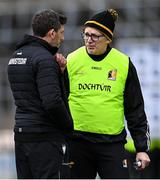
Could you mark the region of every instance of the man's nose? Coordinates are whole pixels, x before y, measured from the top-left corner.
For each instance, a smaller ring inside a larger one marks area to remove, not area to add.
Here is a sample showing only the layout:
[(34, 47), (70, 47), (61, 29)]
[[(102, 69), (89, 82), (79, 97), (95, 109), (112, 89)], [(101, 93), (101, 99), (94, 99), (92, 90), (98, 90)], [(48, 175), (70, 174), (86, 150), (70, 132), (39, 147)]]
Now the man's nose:
[(88, 38), (88, 42), (93, 42), (92, 37), (90, 35)]
[(61, 41), (64, 41), (64, 36), (62, 36), (61, 39)]

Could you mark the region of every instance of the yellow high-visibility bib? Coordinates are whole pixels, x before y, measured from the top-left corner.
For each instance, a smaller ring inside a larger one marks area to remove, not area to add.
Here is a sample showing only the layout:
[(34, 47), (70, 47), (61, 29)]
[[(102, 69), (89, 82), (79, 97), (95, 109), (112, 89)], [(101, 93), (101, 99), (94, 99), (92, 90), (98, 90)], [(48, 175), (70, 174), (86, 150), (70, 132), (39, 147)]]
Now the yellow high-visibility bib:
[(125, 84), (128, 72), (129, 60), (128, 56), (113, 48), (111, 50), (107, 56), (103, 60), (99, 61), (93, 61), (87, 53), (85, 47), (82, 47), (68, 55), (67, 60), (67, 66), (69, 77), (70, 93), (68, 101), (69, 101), (69, 105), (73, 119), (74, 123), (74, 129), (86, 132), (90, 132), (94, 133), (116, 135), (121, 133), (124, 128), (124, 104), (123, 106), (124, 98), (124, 92)]

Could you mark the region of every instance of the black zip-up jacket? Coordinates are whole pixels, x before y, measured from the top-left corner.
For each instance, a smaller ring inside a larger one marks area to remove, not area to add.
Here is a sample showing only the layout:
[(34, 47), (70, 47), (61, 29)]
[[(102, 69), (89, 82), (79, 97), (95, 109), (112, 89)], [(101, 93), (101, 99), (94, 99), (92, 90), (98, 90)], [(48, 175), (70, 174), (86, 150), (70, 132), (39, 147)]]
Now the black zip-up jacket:
[[(134, 141), (135, 147), (137, 152), (148, 152), (149, 148), (150, 140), (149, 129), (147, 120), (146, 115), (144, 109), (144, 103), (142, 94), (139, 81), (136, 70), (130, 59), (129, 60), (129, 69), (124, 92), (124, 113), (127, 123), (128, 128), (132, 137)], [(92, 133), (79, 131), (74, 131), (72, 136), (70, 137), (73, 138), (84, 139), (96, 143), (94, 142), (108, 143), (117, 142), (121, 141), (125, 143), (126, 141), (126, 131), (125, 129), (118, 135), (108, 135)], [(107, 50), (104, 54), (100, 55), (88, 55), (95, 61), (100, 61), (105, 58), (110, 51), (111, 49), (108, 45)], [(69, 96), (69, 82), (67, 68), (64, 74), (65, 82), (68, 96)]]
[[(63, 134), (72, 130), (73, 126), (72, 120), (68, 112), (67, 103), (65, 97), (63, 84), (61, 72), (59, 66), (55, 60), (54, 57), (58, 49), (58, 48), (50, 46), (47, 42), (37, 37), (29, 35), (25, 35), (23, 40), (17, 46), (16, 50), (13, 54), (9, 62), (8, 67), (8, 77), (15, 102), (16, 107), (15, 124), (14, 131), (15, 129), (16, 135), (20, 133), (27, 136), (23, 139), (31, 139), (27, 134), (44, 133), (53, 134), (50, 136), (57, 138), (63, 138)], [(45, 138), (44, 136), (39, 138)]]

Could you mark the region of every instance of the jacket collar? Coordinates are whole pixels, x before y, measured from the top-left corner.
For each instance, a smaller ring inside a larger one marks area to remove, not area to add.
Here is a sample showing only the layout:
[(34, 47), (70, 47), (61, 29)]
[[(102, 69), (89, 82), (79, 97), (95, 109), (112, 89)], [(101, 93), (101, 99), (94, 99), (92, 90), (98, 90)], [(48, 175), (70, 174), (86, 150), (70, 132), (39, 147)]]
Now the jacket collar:
[(21, 41), (16, 45), (16, 49), (18, 49), (22, 47), (27, 45), (34, 46), (43, 46), (45, 48), (54, 55), (58, 50), (58, 48), (56, 47), (52, 47), (49, 43), (42, 39), (38, 37), (30, 35), (25, 35)]

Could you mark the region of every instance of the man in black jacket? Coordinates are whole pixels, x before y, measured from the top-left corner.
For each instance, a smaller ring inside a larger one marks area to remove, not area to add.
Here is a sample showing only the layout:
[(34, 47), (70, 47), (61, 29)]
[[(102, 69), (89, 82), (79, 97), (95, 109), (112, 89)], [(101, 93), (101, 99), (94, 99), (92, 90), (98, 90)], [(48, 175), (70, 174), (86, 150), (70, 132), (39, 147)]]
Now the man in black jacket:
[(64, 25), (67, 19), (65, 16), (57, 13), (52, 10), (43, 10), (35, 14), (32, 19), (32, 25), (33, 35), (25, 35), (23, 40), (17, 45), (16, 49), (11, 58), (8, 65), (8, 76), (16, 107), (15, 124), (14, 130), (15, 134), (15, 150), (17, 174), (18, 178), (40, 179), (41, 178), (62, 178), (61, 172), (63, 169), (63, 165), (68, 163), (63, 161), (67, 150), (66, 146), (65, 137), (73, 128), (72, 120), (68, 112), (67, 100), (65, 100), (65, 96), (61, 74), (59, 66), (55, 60), (53, 62), (53, 56), (55, 57), (58, 49), (61, 43), (64, 39)]

